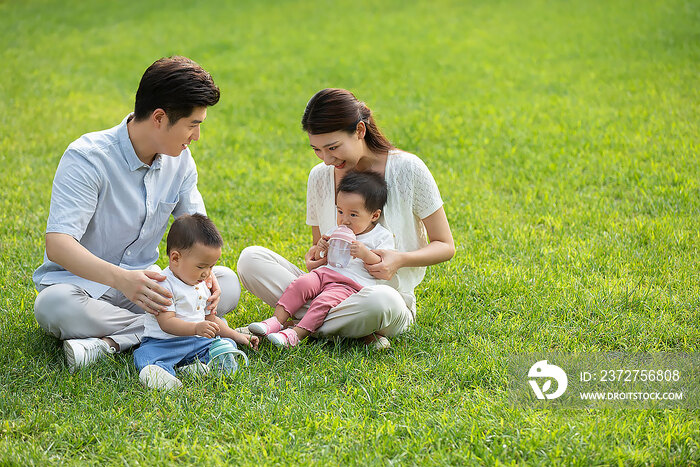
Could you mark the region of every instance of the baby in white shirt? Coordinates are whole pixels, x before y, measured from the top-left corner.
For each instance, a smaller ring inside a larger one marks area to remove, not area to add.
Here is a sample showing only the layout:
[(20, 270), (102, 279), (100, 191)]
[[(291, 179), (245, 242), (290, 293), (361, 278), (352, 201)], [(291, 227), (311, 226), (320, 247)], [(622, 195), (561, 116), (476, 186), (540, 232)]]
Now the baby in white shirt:
[(170, 389), (181, 386), (181, 382), (175, 375), (175, 368), (191, 364), (200, 365), (209, 361), (209, 348), (217, 335), (227, 339), (236, 347), (236, 343), (257, 349), (259, 339), (255, 336), (248, 336), (231, 329), (225, 320), (205, 309), (211, 293), (205, 282), (220, 256), (223, 239), (211, 220), (202, 214), (182, 215), (173, 222), (167, 237), (167, 252), (170, 264), (162, 273), (167, 279), (160, 284), (173, 294), (172, 302), (167, 311), (155, 315), (148, 313), (144, 323), (145, 330), (141, 344), (134, 352), (134, 362), (139, 372), (140, 381), (149, 388)]
[[(280, 347), (293, 347), (320, 327), (331, 309), (353, 294), (360, 291), (364, 286), (374, 285), (378, 281), (365, 269), (365, 264), (377, 264), (382, 258), (371, 250), (394, 249), (394, 235), (378, 223), (382, 210), (387, 198), (387, 184), (379, 174), (372, 172), (351, 172), (343, 177), (338, 186), (336, 199), (337, 211), (337, 224), (346, 226), (357, 236), (350, 246), (350, 253), (352, 258), (347, 266), (343, 267), (324, 265), (298, 277), (286, 289), (277, 303), (273, 317), (249, 325), (248, 329), (255, 334), (265, 336), (274, 344)], [(325, 258), (329, 248), (328, 235), (324, 235), (315, 246), (314, 260)], [(282, 325), (308, 302), (310, 302), (308, 310), (295, 326), (282, 330)]]

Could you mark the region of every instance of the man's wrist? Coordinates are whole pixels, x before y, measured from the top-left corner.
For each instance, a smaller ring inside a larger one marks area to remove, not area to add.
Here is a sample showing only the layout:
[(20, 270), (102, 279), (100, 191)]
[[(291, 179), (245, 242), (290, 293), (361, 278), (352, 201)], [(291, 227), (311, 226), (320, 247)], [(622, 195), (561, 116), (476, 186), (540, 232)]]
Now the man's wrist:
[(126, 270), (118, 266), (114, 265), (109, 265), (111, 266), (110, 270), (110, 274), (111, 278), (110, 283), (106, 284), (115, 289), (122, 291), (123, 289), (123, 285), (125, 281), (125, 276)]

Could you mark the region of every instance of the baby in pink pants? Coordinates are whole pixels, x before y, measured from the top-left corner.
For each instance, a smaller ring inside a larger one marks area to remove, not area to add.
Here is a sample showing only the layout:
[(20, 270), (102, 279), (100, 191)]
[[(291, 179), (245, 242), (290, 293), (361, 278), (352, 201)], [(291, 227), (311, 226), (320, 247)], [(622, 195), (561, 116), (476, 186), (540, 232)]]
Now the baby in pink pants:
[[(326, 264), (298, 277), (286, 289), (277, 303), (273, 316), (263, 321), (250, 324), (247, 328), (254, 334), (267, 337), (272, 343), (280, 347), (296, 346), (300, 341), (317, 330), (323, 323), (330, 310), (365, 286), (377, 284), (377, 280), (369, 274), (364, 265), (376, 264), (381, 261), (380, 257), (370, 250), (383, 249), (394, 249), (394, 235), (378, 223), (381, 212), (387, 199), (387, 187), (383, 177), (373, 172), (349, 172), (339, 183), (336, 196), (337, 224), (348, 226), (356, 236), (350, 247), (350, 251), (352, 258), (346, 267), (337, 267)], [(283, 324), (310, 300), (309, 309), (298, 324), (290, 328), (282, 330)], [(314, 259), (323, 259), (328, 251), (329, 232), (320, 239), (315, 247)]]

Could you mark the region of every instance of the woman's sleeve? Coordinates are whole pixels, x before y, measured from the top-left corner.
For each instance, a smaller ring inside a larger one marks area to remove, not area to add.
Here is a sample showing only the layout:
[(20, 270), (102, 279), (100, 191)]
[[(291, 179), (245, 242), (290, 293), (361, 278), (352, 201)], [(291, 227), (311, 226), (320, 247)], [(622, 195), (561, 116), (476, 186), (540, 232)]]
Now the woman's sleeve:
[(439, 209), (443, 204), (438, 187), (430, 171), (422, 160), (416, 157), (413, 169), (413, 213), (421, 219), (428, 217)]

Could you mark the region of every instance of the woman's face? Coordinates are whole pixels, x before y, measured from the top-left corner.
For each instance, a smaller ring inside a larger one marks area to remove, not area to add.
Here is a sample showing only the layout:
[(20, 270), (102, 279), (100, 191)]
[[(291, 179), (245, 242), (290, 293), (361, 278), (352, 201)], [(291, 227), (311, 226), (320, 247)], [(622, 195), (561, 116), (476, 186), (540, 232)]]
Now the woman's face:
[(332, 165), (343, 174), (355, 168), (365, 152), (364, 131), (364, 126), (361, 122), (357, 131), (353, 133), (349, 133), (345, 131), (337, 131), (329, 133), (319, 134), (308, 134), (310, 145), (318, 157), (327, 165)]

